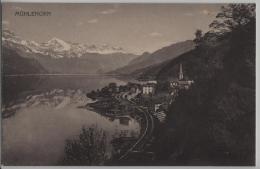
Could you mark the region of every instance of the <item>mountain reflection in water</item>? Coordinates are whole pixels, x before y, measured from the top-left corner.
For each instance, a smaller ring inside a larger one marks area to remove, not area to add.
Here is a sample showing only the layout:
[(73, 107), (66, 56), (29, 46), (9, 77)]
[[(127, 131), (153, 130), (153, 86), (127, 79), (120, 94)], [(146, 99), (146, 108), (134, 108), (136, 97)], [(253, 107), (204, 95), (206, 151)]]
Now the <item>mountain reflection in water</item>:
[[(64, 153), (65, 140), (77, 137), (84, 125), (86, 127), (96, 125), (107, 133), (109, 140), (123, 133), (127, 136), (138, 136), (140, 129), (139, 123), (135, 119), (126, 116), (112, 119), (99, 114), (82, 107), (88, 103), (92, 102), (91, 99), (87, 98), (85, 90), (79, 89), (53, 89), (40, 93), (28, 94), (23, 99), (4, 107), (3, 111), (15, 112), (12, 116), (2, 119), (3, 134), (2, 151), (4, 165), (56, 165), (58, 160), (59, 160), (63, 157)], [(108, 150), (111, 150), (111, 145), (108, 143)], [(99, 87), (97, 84), (95, 88)]]

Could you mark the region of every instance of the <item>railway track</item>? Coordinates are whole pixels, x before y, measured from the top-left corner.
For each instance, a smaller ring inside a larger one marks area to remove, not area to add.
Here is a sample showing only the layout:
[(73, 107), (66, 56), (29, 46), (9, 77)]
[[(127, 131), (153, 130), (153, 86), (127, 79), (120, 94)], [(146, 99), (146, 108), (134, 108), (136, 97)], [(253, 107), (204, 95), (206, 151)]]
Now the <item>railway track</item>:
[[(145, 107), (137, 107), (136, 109), (144, 114), (145, 120), (146, 120), (145, 127), (144, 131), (135, 143), (118, 159), (121, 160), (122, 160), (126, 158), (129, 154), (130, 153), (139, 147), (140, 147), (145, 144), (149, 140), (152, 135), (154, 128), (154, 121), (153, 117), (148, 111)], [(136, 103), (130, 100), (128, 100), (130, 103), (136, 106)]]

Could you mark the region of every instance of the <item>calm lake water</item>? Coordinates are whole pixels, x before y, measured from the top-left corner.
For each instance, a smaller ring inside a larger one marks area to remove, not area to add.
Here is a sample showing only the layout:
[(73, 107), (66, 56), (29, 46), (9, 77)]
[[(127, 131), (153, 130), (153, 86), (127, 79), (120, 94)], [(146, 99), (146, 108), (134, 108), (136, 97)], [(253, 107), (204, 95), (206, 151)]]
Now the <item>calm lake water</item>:
[[(2, 120), (2, 129), (3, 133), (2, 148), (2, 160), (4, 165), (57, 165), (57, 163), (64, 155), (65, 140), (77, 137), (80, 131), (83, 126), (87, 127), (95, 125), (103, 130), (107, 133), (108, 141), (122, 133), (126, 136), (138, 136), (140, 130), (140, 126), (136, 120), (129, 117), (127, 122), (124, 120), (107, 118), (95, 112), (80, 107), (93, 101), (86, 97), (86, 93), (92, 90), (101, 88), (111, 82), (115, 82), (118, 84), (125, 84), (125, 82), (112, 77), (100, 76), (50, 76), (48, 77), (5, 77), (3, 89), (3, 98), (4, 100), (3, 111), (15, 112), (15, 114)], [(108, 151), (111, 151), (111, 145), (108, 144)]]

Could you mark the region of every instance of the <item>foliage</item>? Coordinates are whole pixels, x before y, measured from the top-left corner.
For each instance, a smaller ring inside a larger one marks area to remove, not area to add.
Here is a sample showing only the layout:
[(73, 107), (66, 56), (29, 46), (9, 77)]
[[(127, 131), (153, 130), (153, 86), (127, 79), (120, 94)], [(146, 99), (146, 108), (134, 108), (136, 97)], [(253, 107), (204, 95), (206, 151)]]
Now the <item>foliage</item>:
[(107, 160), (106, 149), (106, 135), (104, 131), (94, 126), (91, 127), (87, 129), (83, 127), (79, 136), (78, 139), (75, 139), (67, 140), (65, 147), (65, 156), (63, 160), (62, 161), (62, 165), (84, 166), (89, 165), (103, 165), (106, 160)]
[(202, 30), (198, 29), (197, 31), (196, 29), (195, 35), (195, 39), (193, 41), (195, 42), (196, 46), (199, 46), (202, 40), (203, 34), (202, 35)]
[(222, 35), (229, 32), (233, 31), (236, 29), (243, 29), (243, 25), (244, 26), (250, 22), (255, 19), (255, 4), (230, 4), (226, 6), (222, 6), (221, 10), (222, 11), (218, 13), (215, 20), (210, 24), (210, 27), (214, 29), (215, 33), (218, 34)]

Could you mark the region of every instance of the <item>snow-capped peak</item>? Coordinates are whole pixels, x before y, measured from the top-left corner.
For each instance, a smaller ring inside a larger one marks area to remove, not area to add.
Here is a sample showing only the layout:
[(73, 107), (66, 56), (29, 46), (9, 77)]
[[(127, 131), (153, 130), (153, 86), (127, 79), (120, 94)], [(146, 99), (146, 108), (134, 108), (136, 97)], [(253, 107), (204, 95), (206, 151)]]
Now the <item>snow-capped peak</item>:
[(33, 41), (31, 41), (32, 44), (36, 46), (40, 46), (39, 45), (37, 42)]
[(53, 38), (46, 43), (45, 44), (46, 46), (51, 47), (55, 50), (60, 51), (64, 50), (67, 51), (71, 49), (71, 45), (68, 43), (58, 38), (55, 37)]

